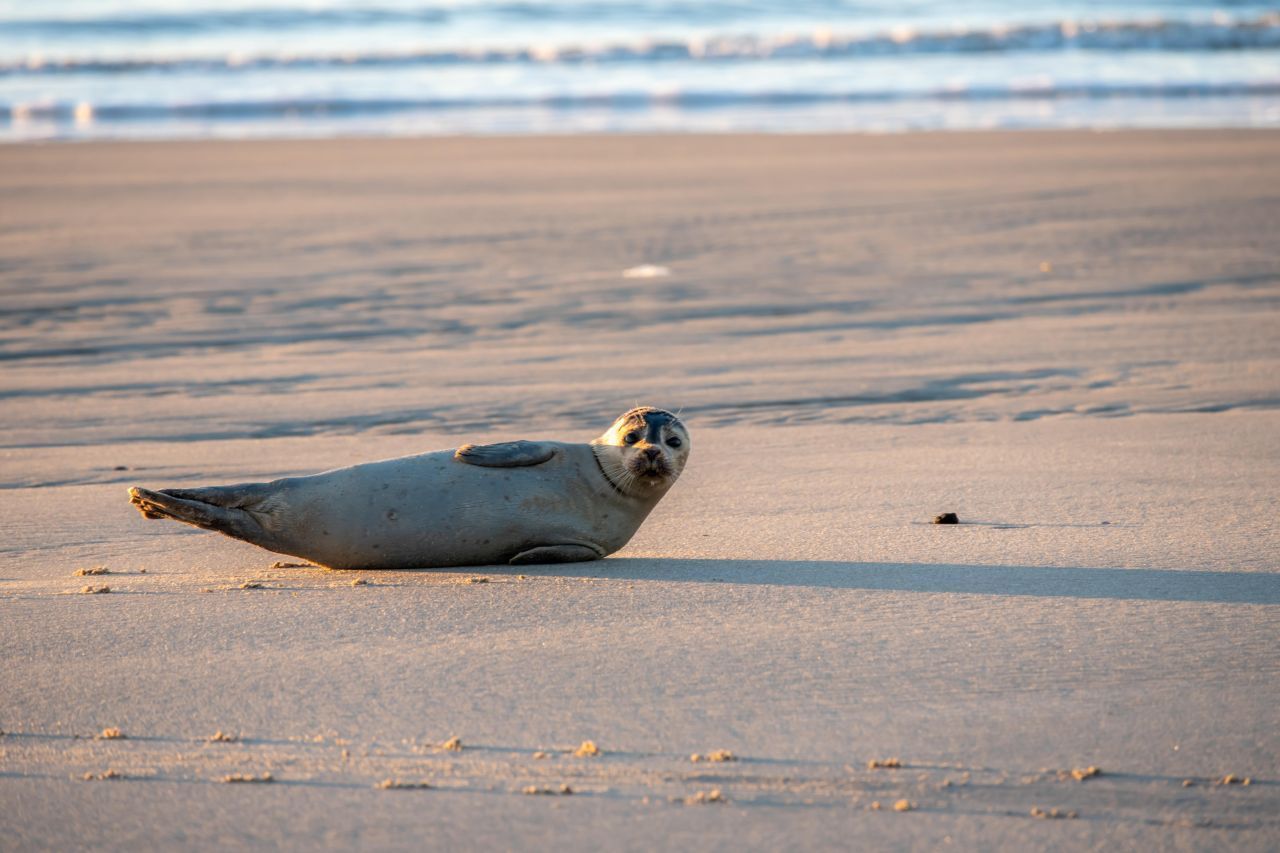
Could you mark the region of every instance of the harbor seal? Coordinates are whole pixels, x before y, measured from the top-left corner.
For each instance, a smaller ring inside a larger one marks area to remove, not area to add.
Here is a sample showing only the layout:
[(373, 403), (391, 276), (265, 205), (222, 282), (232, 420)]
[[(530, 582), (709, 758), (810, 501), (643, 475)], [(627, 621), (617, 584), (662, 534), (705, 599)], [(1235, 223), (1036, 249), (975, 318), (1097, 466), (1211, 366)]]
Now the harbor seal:
[(154, 491), (138, 487), (129, 489), (130, 500), (145, 517), (174, 519), (334, 569), (393, 569), (500, 564), (537, 564), (597, 560), (622, 548), (683, 471), (690, 449), (688, 430), (675, 414), (650, 406), (624, 412), (603, 434), (589, 443), (521, 441), (458, 448), (351, 466), (309, 476), (284, 478), (270, 482)]

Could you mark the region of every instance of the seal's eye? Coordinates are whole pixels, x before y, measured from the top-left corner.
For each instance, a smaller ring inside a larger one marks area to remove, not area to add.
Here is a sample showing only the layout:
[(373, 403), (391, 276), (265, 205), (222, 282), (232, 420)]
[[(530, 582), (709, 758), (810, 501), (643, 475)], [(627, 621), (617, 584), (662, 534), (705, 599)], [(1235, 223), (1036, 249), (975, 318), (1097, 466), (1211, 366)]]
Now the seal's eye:
[(633, 445), (638, 441), (640, 437), (639, 433), (635, 431), (630, 431), (624, 437), (624, 443), (628, 445)]
[(679, 448), (682, 443), (681, 439), (677, 436), (673, 435), (667, 439), (666, 444), (670, 447), (675, 448)]

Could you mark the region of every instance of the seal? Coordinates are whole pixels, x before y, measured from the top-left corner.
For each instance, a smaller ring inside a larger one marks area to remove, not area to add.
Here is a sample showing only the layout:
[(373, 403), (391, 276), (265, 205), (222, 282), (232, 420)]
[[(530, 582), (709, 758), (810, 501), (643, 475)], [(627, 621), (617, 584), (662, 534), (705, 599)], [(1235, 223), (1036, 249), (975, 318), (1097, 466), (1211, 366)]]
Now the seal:
[(622, 548), (683, 471), (690, 449), (688, 430), (675, 414), (648, 406), (624, 412), (603, 434), (589, 443), (522, 441), (462, 447), (346, 467), (313, 475), (234, 485), (153, 490), (131, 487), (130, 500), (147, 519), (167, 518), (210, 530), (334, 569), (393, 569), (502, 564), (543, 564), (597, 560)]

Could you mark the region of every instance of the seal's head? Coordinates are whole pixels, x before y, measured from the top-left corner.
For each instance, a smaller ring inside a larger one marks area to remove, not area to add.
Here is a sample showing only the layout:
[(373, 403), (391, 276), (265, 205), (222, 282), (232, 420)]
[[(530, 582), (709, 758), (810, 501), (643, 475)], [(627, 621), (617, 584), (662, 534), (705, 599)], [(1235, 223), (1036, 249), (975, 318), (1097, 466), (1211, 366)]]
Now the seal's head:
[(625, 494), (639, 496), (662, 493), (673, 484), (683, 470), (688, 457), (690, 442), (687, 430), (679, 418), (667, 411), (650, 407), (638, 407), (621, 415), (606, 432), (591, 443), (605, 475), (616, 488)]

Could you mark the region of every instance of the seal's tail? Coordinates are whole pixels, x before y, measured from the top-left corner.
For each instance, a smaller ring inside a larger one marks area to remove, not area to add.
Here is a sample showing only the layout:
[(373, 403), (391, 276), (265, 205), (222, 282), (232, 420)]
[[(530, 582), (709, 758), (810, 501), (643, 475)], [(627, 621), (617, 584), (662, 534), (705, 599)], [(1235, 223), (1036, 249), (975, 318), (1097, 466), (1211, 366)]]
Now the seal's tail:
[(259, 544), (266, 538), (262, 527), (252, 514), (237, 507), (222, 506), (197, 498), (203, 489), (174, 489), (154, 491), (138, 487), (129, 488), (130, 501), (144, 517), (152, 519), (167, 518), (202, 528), (223, 533), (231, 537)]

